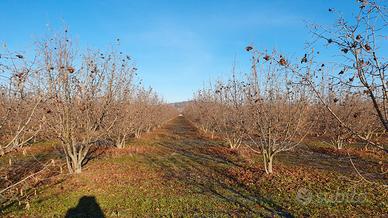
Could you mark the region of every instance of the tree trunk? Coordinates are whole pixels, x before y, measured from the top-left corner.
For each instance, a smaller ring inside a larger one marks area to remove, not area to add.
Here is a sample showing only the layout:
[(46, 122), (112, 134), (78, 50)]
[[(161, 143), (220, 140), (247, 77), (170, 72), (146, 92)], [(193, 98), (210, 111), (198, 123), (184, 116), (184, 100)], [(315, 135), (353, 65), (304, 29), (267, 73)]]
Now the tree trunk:
[(344, 144), (344, 140), (339, 136), (338, 135), (336, 142), (336, 146), (337, 150), (341, 150), (342, 149)]
[(124, 148), (125, 146), (125, 142), (126, 136), (124, 136), (120, 138), (121, 137), (119, 137), (116, 142), (116, 147), (120, 149)]
[(273, 172), (273, 156), (270, 156), (268, 160), (268, 168), (267, 166), (268, 170), (268, 174), (272, 174)]
[(266, 154), (268, 153), (264, 151), (263, 152), (263, 158), (264, 166), (266, 174), (272, 174), (273, 172), (273, 155)]
[(78, 160), (78, 155), (74, 155), (76, 156), (71, 156), (70, 159), (66, 159), (69, 161), (67, 163), (70, 175), (71, 174), (78, 174), (82, 172), (82, 160)]
[(64, 147), (65, 151), (66, 159), (67, 166), (70, 174), (78, 174), (82, 172), (82, 164), (88, 153), (89, 149), (89, 147), (83, 147), (83, 148), (79, 150), (77, 148), (76, 150), (70, 149), (73, 147), (69, 144), (65, 146), (70, 146), (68, 147)]
[(229, 146), (232, 150), (238, 149), (239, 148), (241, 144), (241, 140), (239, 139), (227, 139)]
[(74, 169), (73, 172), (74, 170), (74, 174), (80, 174), (82, 171), (82, 161), (77, 162), (73, 167)]
[(137, 130), (135, 133), (135, 138), (137, 138), (137, 139), (141, 137), (141, 130)]

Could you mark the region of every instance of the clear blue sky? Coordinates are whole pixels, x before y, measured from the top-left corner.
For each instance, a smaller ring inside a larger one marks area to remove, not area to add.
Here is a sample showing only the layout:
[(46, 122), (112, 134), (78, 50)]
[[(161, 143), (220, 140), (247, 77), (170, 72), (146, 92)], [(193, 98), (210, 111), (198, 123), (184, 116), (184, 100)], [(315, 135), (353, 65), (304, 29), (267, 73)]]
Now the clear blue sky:
[(239, 72), (249, 72), (249, 56), (244, 50), (245, 46), (252, 43), (261, 48), (277, 49), (290, 55), (299, 55), (304, 53), (304, 43), (310, 38), (304, 20), (319, 23), (333, 23), (333, 16), (328, 12), (328, 8), (334, 7), (346, 14), (351, 14), (355, 0), (296, 0), (288, 1), (273, 0), (269, 1), (255, 0), (129, 0), (113, 0), (109, 1), (95, 0), (59, 0), (55, 1), (31, 0), (0, 0), (0, 42), (7, 42), (10, 49), (24, 51), (32, 50), (34, 41), (45, 36), (50, 30), (60, 30), (65, 25), (69, 26), (70, 33), (81, 48), (108, 48), (117, 38), (121, 38), (121, 46), (123, 51), (133, 56), (139, 69), (139, 75), (147, 86), (151, 86), (169, 102), (185, 100), (192, 97), (192, 93), (200, 88), (210, 79), (224, 78), (229, 75), (235, 56)]

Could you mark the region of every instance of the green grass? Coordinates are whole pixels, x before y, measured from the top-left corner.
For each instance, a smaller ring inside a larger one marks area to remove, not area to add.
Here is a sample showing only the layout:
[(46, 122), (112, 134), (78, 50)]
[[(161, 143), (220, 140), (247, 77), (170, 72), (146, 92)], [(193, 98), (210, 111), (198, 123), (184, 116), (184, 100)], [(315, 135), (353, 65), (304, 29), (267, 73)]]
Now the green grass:
[[(380, 184), (371, 184), (358, 180), (347, 171), (336, 170), (336, 164), (343, 163), (314, 157), (301, 156), (297, 158), (298, 154), (282, 155), (275, 160), (275, 175), (265, 175), (261, 166), (260, 157), (255, 157), (255, 161), (250, 161), (237, 153), (231, 151), (216, 141), (209, 141), (201, 138), (193, 127), (183, 118), (177, 118), (162, 129), (139, 140), (131, 142), (131, 148), (127, 148), (112, 155), (106, 155), (90, 162), (80, 175), (65, 177), (63, 181), (46, 187), (31, 201), (29, 210), (22, 209), (25, 205), (15, 205), (5, 210), (5, 216), (50, 217), (63, 217), (70, 208), (81, 207), (84, 211), (88, 208), (78, 202), (85, 196), (93, 196), (106, 217), (145, 217), (156, 217), (165, 216), (172, 217), (213, 216), (219, 217), (242, 216), (275, 216), (279, 217), (306, 216), (320, 217), (325, 216), (381, 216), (388, 210), (387, 199), (387, 190)], [(334, 196), (348, 196), (355, 194), (364, 194), (365, 198), (358, 202), (353, 199), (337, 201)], [(145, 148), (139, 151), (130, 152), (134, 147)], [(317, 168), (316, 166), (330, 163), (334, 165)], [(308, 190), (307, 194), (299, 190)]]

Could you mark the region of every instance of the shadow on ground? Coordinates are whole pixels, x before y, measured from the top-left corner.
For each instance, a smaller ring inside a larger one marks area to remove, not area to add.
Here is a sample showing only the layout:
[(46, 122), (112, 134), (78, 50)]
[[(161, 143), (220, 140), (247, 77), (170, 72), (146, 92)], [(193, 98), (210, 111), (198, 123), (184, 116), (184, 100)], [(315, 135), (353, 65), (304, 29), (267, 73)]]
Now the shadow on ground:
[(65, 216), (65, 218), (83, 218), (88, 217), (93, 218), (104, 218), (105, 216), (96, 199), (94, 196), (84, 196), (79, 199), (79, 201), (75, 208), (70, 208), (67, 212)]
[[(218, 198), (226, 203), (236, 205), (237, 211), (230, 211), (231, 215), (236, 214), (247, 214), (265, 217), (276, 215), (283, 217), (294, 217), (291, 213), (286, 210), (280, 205), (270, 200), (263, 197), (256, 191), (246, 185), (241, 183), (235, 178), (227, 173), (227, 168), (232, 166), (237, 167), (241, 167), (241, 160), (235, 159), (239, 157), (233, 154), (219, 155), (209, 151), (214, 148), (218, 148), (221, 146), (215, 142), (210, 142), (199, 137), (197, 130), (185, 119), (180, 117), (165, 127), (167, 131), (177, 135), (178, 140), (162, 140), (157, 144), (165, 151), (163, 155), (152, 155), (146, 156), (146, 160), (151, 164), (163, 171), (166, 179), (175, 180), (194, 191), (203, 195), (204, 198), (209, 197)], [(208, 211), (211, 213), (220, 211)]]

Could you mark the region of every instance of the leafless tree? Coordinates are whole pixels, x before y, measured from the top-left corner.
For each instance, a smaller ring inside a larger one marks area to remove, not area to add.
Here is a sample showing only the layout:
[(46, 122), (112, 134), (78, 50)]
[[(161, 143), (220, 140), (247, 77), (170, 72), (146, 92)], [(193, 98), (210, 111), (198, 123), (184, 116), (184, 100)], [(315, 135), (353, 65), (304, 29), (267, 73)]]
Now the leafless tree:
[[(300, 144), (307, 134), (312, 123), (308, 123), (306, 114), (309, 112), (309, 104), (308, 99), (302, 89), (296, 85), (291, 76), (286, 72), (270, 62), (277, 60), (269, 60), (267, 55), (262, 56), (252, 48), (250, 51), (254, 55), (260, 55), (254, 59), (259, 60), (260, 64), (256, 62), (252, 67), (253, 71), (249, 81), (250, 88), (247, 90), (248, 120), (246, 127), (249, 133), (248, 135), (253, 143), (253, 146), (249, 146), (254, 152), (262, 154), (265, 171), (268, 174), (273, 173), (273, 160), (276, 154), (291, 150)], [(256, 70), (257, 64), (260, 68)]]
[(84, 55), (78, 57), (72, 46), (72, 42), (66, 33), (40, 43), (41, 60), (42, 66), (41, 81), (43, 81), (42, 90), (45, 94), (46, 113), (48, 118), (48, 126), (55, 134), (62, 144), (66, 159), (69, 173), (80, 173), (85, 160), (91, 147), (104, 138), (112, 126), (116, 124), (117, 117), (110, 116), (113, 111), (114, 105), (119, 97), (117, 90), (122, 84), (123, 80), (122, 76), (133, 73), (127, 59), (120, 56), (114, 52), (105, 54), (98, 52), (90, 51)]
[(244, 84), (238, 80), (233, 71), (232, 78), (226, 82), (217, 81), (214, 87), (205, 88), (198, 93), (192, 106), (192, 107), (196, 108), (184, 113), (187, 114), (189, 119), (193, 119), (205, 133), (210, 133), (212, 138), (216, 134), (224, 139), (228, 146), (232, 149), (237, 149), (241, 146), (245, 132), (244, 125), (245, 119), (243, 118), (245, 114), (244, 111), (244, 90), (243, 88)]
[[(388, 99), (387, 78), (385, 71), (388, 65), (385, 58), (382, 50), (387, 38), (384, 31), (387, 25), (387, 10), (386, 6), (377, 2), (360, 0), (357, 4), (360, 9), (353, 20), (348, 20), (337, 13), (335, 9), (329, 9), (331, 13), (337, 14), (337, 22), (335, 26), (331, 28), (327, 28), (317, 25), (311, 25), (312, 32), (316, 38), (325, 40), (328, 46), (335, 48), (342, 57), (341, 61), (338, 65), (339, 70), (337, 75), (332, 75), (332, 77), (338, 85), (352, 89), (353, 92), (365, 95), (369, 98), (369, 104), (375, 111), (367, 115), (378, 118), (381, 128), (380, 133), (386, 134), (388, 130), (388, 116), (387, 103)], [(369, 134), (366, 135), (358, 131), (339, 116), (329, 105), (325, 106), (342, 127), (351, 134), (368, 143), (383, 150), (387, 150), (384, 146), (375, 141), (373, 141)], [(312, 68), (310, 68), (299, 75), (305, 80), (305, 84), (311, 87), (320, 99), (323, 98), (316, 90), (316, 84), (312, 76), (314, 73)], [(311, 63), (312, 54), (301, 63)], [(376, 130), (376, 127), (371, 128)]]
[(39, 115), (38, 111), (42, 103), (42, 96), (36, 92), (36, 88), (33, 84), (36, 69), (34, 69), (35, 60), (29, 61), (25, 56), (20, 53), (9, 52), (7, 48), (4, 48), (4, 52), (0, 53), (1, 57), (0, 62), (0, 116), (0, 156), (19, 148), (30, 142), (40, 132), (43, 122), (43, 117)]
[(309, 102), (300, 86), (293, 84), (292, 78), (286, 72), (276, 65), (267, 63), (258, 64), (259, 54), (251, 47), (248, 51), (252, 52), (253, 58), (252, 74), (245, 80), (239, 79), (233, 73), (231, 79), (226, 82), (219, 81), (212, 87), (203, 90), (197, 94), (194, 102), (191, 106), (190, 110), (185, 112), (192, 121), (198, 125), (213, 129), (215, 133), (224, 139), (233, 150), (244, 144), (248, 146), (253, 152), (263, 154), (263, 159), (265, 171), (269, 174), (273, 172), (273, 162), (274, 156), (280, 152), (288, 151), (300, 144), (308, 132), (307, 116), (305, 116), (309, 109)]

